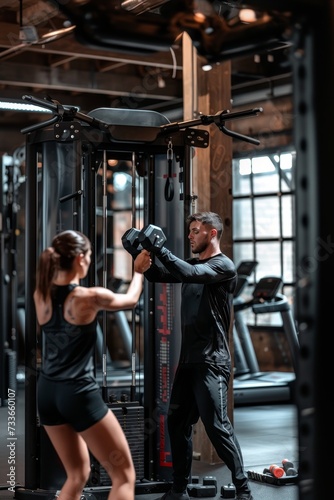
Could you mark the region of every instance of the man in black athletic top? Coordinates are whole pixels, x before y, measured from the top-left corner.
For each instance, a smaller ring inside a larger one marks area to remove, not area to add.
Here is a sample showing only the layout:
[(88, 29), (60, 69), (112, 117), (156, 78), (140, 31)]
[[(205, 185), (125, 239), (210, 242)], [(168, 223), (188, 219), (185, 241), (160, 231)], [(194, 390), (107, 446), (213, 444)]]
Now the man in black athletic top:
[(163, 267), (153, 264), (144, 274), (148, 281), (157, 282), (182, 283), (181, 320), (181, 351), (172, 389), (167, 420), (170, 440), (173, 466), (173, 488), (162, 496), (160, 500), (188, 500), (187, 485), (191, 476), (192, 454), (192, 426), (201, 418), (208, 436), (218, 455), (230, 469), (232, 480), (236, 488), (238, 500), (252, 500), (248, 478), (244, 470), (243, 459), (239, 444), (227, 414), (227, 395), (231, 369), (231, 357), (229, 349), (229, 333), (233, 303), (233, 294), (237, 280), (237, 273), (234, 263), (220, 250), (220, 242), (223, 231), (223, 222), (218, 214), (210, 212), (202, 212), (189, 216), (187, 222), (192, 253), (199, 255), (186, 261), (176, 257), (164, 245), (161, 249), (145, 244), (145, 248), (156, 255)]
[(65, 469), (67, 478), (58, 495), (58, 500), (79, 500), (91, 472), (89, 450), (111, 477), (112, 487), (107, 500), (135, 500), (135, 470), (126, 437), (116, 417), (103, 400), (100, 389), (94, 377), (93, 364), (97, 333), (97, 313), (102, 310), (114, 311), (133, 308), (140, 298), (143, 282), (143, 272), (149, 268), (151, 262), (149, 253), (144, 250), (138, 255), (134, 263), (134, 275), (126, 293), (115, 293), (103, 287), (80, 287), (80, 280), (86, 276), (91, 262), (91, 244), (87, 237), (78, 231), (68, 230), (55, 236), (50, 247), (43, 251), (40, 256), (34, 297), (37, 319), (42, 331), (42, 361), (38, 381), (38, 410), (40, 422), (44, 427)]

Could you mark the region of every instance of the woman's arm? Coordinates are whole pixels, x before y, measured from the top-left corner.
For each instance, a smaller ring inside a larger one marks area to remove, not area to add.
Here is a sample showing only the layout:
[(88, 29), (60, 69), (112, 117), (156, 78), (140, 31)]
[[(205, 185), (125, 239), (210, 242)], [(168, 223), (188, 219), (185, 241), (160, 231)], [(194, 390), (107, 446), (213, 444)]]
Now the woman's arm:
[(143, 274), (151, 265), (151, 260), (150, 253), (143, 249), (134, 261), (134, 274), (126, 293), (116, 293), (102, 287), (95, 287), (96, 297), (96, 303), (100, 310), (112, 310), (131, 309), (138, 303), (143, 287)]
[(94, 294), (94, 300), (97, 311), (102, 310), (108, 310), (113, 311), (125, 309), (132, 309), (138, 303), (143, 287), (143, 274), (135, 271), (129, 287), (125, 293), (114, 292), (102, 287), (94, 287), (89, 290)]

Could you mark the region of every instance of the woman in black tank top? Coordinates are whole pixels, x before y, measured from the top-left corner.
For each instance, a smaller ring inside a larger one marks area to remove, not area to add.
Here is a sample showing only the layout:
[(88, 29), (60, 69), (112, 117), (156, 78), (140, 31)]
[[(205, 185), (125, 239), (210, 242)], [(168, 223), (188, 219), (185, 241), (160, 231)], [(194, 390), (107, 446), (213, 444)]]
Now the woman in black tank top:
[(135, 471), (127, 439), (116, 417), (107, 406), (103, 399), (94, 375), (94, 349), (96, 341), (97, 313), (102, 310), (112, 311), (133, 308), (137, 303), (141, 295), (143, 283), (143, 272), (149, 269), (151, 262), (149, 251), (143, 250), (134, 261), (134, 275), (126, 293), (115, 293), (103, 287), (82, 287), (79, 281), (87, 275), (91, 259), (91, 245), (89, 239), (79, 231), (67, 230), (55, 236), (50, 247), (44, 250), (40, 255), (34, 297), (37, 319), (41, 328), (42, 342), (42, 360), (38, 383), (38, 410), (40, 422), (44, 427), (65, 469), (66, 476), (58, 496), (59, 500), (79, 500), (90, 475), (90, 452), (110, 475), (112, 486), (107, 500), (134, 500), (135, 492)]

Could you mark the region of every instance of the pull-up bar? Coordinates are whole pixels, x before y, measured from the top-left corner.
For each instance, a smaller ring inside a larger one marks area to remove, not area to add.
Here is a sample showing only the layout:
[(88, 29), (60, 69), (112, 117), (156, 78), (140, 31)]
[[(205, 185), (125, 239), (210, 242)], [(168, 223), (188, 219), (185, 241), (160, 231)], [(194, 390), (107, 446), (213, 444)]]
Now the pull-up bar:
[[(181, 130), (200, 125), (208, 126), (213, 123), (225, 134), (234, 138), (248, 142), (252, 144), (259, 145), (260, 143), (257, 139), (232, 131), (226, 128), (225, 123), (227, 121), (257, 115), (263, 111), (262, 107), (253, 109), (235, 112), (231, 112), (228, 110), (220, 111), (213, 115), (202, 115), (196, 119), (165, 124), (158, 127), (148, 127), (152, 133), (148, 135), (148, 142), (152, 142), (159, 137), (173, 134)], [(80, 112), (74, 107), (63, 106), (59, 102), (52, 100), (42, 100), (29, 95), (25, 95), (21, 98), (52, 111), (54, 115), (50, 120), (27, 127), (21, 130), (23, 134), (31, 132), (48, 126), (61, 121), (67, 121), (75, 119), (87, 123), (93, 127), (103, 131), (107, 131), (112, 135), (112, 128), (113, 124), (108, 123)]]

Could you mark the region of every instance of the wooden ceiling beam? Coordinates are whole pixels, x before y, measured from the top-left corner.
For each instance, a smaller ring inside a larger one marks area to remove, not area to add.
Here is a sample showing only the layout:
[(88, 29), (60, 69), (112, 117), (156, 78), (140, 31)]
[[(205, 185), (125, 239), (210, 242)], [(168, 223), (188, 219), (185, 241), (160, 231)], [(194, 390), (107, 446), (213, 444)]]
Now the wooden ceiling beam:
[(59, 68), (49, 68), (42, 66), (35, 66), (33, 72), (30, 65), (19, 64), (7, 62), (3, 62), (0, 66), (0, 84), (18, 87), (28, 87), (41, 88), (47, 90), (53, 89), (62, 90), (70, 92), (84, 92), (88, 94), (94, 93), (115, 96), (126, 96), (130, 95), (140, 99), (167, 101), (174, 100), (182, 94), (182, 83), (176, 80), (171, 79), (166, 81), (166, 85), (163, 89), (153, 79), (142, 78), (131, 75), (126, 76), (114, 74), (113, 75), (89, 71), (69, 70), (63, 71)]

